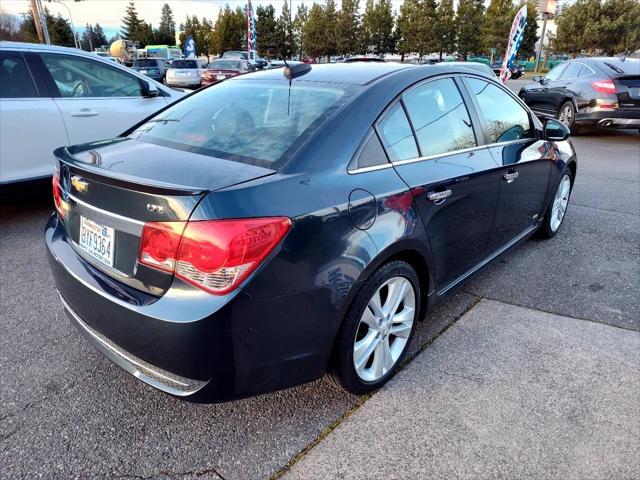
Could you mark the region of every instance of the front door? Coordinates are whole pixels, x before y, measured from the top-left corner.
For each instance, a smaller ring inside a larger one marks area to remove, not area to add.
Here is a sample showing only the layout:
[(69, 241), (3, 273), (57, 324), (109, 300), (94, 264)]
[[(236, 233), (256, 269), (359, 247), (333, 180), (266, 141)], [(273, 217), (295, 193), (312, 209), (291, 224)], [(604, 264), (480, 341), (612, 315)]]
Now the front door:
[(499, 180), (498, 167), (488, 150), (478, 146), (471, 118), (454, 78), (442, 78), (411, 87), (377, 124), (377, 129), (389, 157), (398, 173), (411, 189), (429, 239), (435, 267), (436, 289), (442, 293), (484, 259), (487, 253), (487, 244), (496, 204)]
[(133, 125), (166, 105), (164, 97), (143, 98), (140, 80), (136, 77), (103, 62), (73, 55), (53, 53), (39, 53), (50, 76), (52, 89), (57, 90), (55, 100), (63, 117), (71, 145), (115, 137)]
[(537, 139), (534, 125), (526, 109), (505, 89), (495, 84), (476, 78), (466, 77), (465, 82), (478, 110), (489, 150), (497, 163), (501, 166), (499, 174), (499, 192), (494, 224), (488, 243), (489, 253), (497, 251), (510, 242), (534, 228), (541, 216), (548, 185), (553, 154), (550, 143)]

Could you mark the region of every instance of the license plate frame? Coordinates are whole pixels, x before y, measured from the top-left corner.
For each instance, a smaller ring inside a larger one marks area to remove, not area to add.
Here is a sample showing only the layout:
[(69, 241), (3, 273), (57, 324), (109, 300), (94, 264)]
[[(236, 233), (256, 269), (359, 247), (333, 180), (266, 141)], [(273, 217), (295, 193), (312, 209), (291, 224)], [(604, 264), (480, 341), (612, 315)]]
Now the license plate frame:
[(115, 232), (114, 228), (101, 224), (82, 215), (80, 217), (80, 226), (78, 240), (78, 246), (92, 258), (104, 265), (113, 268), (115, 247)]
[(224, 75), (219, 74), (216, 76), (216, 80), (223, 80), (227, 77)]

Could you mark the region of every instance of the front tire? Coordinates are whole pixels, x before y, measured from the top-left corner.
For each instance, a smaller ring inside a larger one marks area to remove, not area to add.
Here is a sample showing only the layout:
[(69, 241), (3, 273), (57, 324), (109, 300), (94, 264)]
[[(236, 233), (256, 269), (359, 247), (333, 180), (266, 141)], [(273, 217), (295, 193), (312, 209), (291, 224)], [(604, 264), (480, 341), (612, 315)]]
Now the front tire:
[(554, 196), (544, 215), (544, 219), (539, 231), (541, 237), (546, 239), (554, 237), (559, 230), (564, 219), (570, 196), (573, 182), (570, 170), (565, 169), (562, 173)]
[(392, 261), (379, 268), (364, 284), (351, 305), (341, 327), (335, 344), (329, 371), (329, 379), (340, 388), (357, 395), (366, 394), (382, 386), (393, 376), (405, 355), (412, 337), (420, 310), (420, 284), (415, 270), (405, 261)]

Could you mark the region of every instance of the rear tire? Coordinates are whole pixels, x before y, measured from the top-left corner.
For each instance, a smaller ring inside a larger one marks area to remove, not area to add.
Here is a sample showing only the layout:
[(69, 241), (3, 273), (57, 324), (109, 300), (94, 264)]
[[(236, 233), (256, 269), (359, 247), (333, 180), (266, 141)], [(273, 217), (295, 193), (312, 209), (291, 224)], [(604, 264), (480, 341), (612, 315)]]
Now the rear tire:
[(566, 167), (561, 175), (553, 197), (544, 215), (544, 219), (538, 233), (541, 238), (549, 239), (555, 236), (560, 229), (565, 216), (573, 184), (571, 171)]
[(570, 131), (573, 135), (577, 134), (580, 128), (575, 122), (576, 109), (571, 101), (567, 101), (562, 104), (559, 110), (557, 115), (557, 119), (568, 127)]
[(415, 270), (406, 262), (397, 260), (387, 263), (374, 272), (361, 288), (350, 306), (336, 339), (329, 369), (329, 378), (336, 386), (353, 394), (360, 395), (368, 393), (384, 385), (393, 375), (405, 356), (411, 341), (420, 310), (420, 284)]

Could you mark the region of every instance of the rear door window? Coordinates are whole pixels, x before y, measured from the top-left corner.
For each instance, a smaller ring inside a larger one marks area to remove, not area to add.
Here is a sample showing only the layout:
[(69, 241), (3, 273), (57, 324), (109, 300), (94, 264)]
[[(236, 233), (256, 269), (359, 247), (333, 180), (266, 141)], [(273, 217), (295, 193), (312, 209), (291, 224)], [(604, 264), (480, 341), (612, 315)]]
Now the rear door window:
[(378, 124), (377, 129), (388, 156), (391, 161), (397, 161), (411, 159), (419, 157), (418, 150), (411, 126), (408, 120), (401, 103), (397, 102)]
[(560, 78), (563, 80), (569, 80), (574, 79), (578, 77), (581, 69), (582, 68), (581, 64), (575, 62), (571, 62), (563, 72)]
[(6, 51), (0, 51), (0, 98), (34, 98), (39, 96), (37, 89), (29, 69), (23, 56), (20, 52)]
[(550, 81), (554, 81), (559, 79), (567, 66), (567, 62), (562, 64), (558, 65), (555, 67), (550, 71), (549, 71), (545, 77), (546, 80)]
[(473, 147), (477, 145), (469, 115), (460, 93), (453, 79), (447, 78), (439, 80), (431, 81), (413, 88), (402, 96), (410, 119), (414, 128), (422, 157), (440, 154)]

